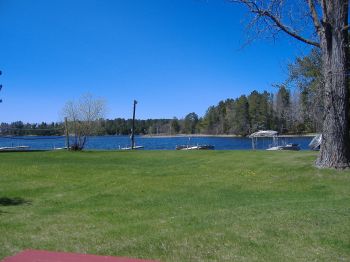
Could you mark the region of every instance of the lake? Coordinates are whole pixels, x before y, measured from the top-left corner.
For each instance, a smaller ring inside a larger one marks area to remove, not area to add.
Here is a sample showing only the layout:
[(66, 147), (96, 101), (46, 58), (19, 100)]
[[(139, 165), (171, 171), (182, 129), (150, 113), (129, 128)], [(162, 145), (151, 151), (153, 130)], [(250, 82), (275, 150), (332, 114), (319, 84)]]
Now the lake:
[[(146, 150), (174, 150), (177, 145), (188, 145), (207, 144), (214, 145), (216, 150), (248, 150), (252, 149), (251, 139), (248, 138), (232, 137), (152, 137), (136, 136), (136, 145), (144, 146)], [(65, 137), (40, 137), (24, 136), (22, 137), (0, 137), (0, 147), (11, 146), (28, 146), (33, 150), (48, 150), (65, 146)], [(130, 146), (130, 140), (129, 136), (96, 136), (92, 137), (89, 137), (86, 145), (86, 149), (111, 150), (115, 150), (123, 147)], [(285, 137), (279, 139), (279, 144), (294, 143), (299, 144), (302, 150), (309, 150), (308, 145), (312, 139), (312, 137), (307, 137)], [(258, 149), (267, 149), (272, 143), (272, 138), (259, 138), (258, 143)]]

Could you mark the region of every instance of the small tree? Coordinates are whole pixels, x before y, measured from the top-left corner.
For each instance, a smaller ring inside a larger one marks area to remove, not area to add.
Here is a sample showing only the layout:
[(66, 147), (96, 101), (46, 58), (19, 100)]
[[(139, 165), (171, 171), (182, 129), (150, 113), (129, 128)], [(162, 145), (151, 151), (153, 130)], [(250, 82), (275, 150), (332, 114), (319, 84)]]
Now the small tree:
[(81, 97), (78, 101), (68, 101), (65, 105), (63, 109), (63, 115), (67, 118), (68, 124), (67, 128), (70, 134), (71, 132), (74, 136), (72, 145), (70, 149), (73, 150), (81, 150), (85, 147), (88, 137), (92, 135), (97, 134), (100, 126), (100, 120), (104, 117), (106, 110), (106, 105), (104, 99), (98, 99), (94, 98), (91, 94), (86, 94)]

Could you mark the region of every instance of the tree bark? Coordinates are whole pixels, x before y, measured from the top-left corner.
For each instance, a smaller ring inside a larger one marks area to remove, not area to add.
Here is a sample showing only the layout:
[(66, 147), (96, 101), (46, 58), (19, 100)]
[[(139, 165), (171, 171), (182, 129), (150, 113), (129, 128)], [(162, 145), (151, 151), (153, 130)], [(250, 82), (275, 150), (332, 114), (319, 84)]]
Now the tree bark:
[(349, 167), (350, 160), (349, 139), (349, 96), (349, 85), (348, 76), (349, 72), (348, 55), (348, 31), (346, 28), (348, 21), (348, 0), (332, 0), (327, 2), (323, 8), (323, 14), (322, 27), (319, 33), (320, 39), (320, 46), (322, 51), (323, 65), (323, 70), (325, 85), (325, 107), (321, 149), (315, 165), (319, 167), (336, 168), (345, 168)]

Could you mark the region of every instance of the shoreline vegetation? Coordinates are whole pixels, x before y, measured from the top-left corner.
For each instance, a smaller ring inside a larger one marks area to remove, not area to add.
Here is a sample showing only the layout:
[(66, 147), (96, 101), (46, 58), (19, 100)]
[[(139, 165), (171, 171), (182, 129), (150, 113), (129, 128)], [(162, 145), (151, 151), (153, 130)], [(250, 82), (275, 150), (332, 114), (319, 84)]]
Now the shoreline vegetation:
[[(194, 112), (187, 114), (184, 118), (136, 119), (118, 118), (111, 119), (100, 117), (86, 123), (82, 120), (75, 123), (69, 116), (66, 121), (46, 123), (26, 123), (19, 121), (8, 123), (0, 123), (0, 135), (24, 136), (22, 135), (57, 136), (64, 135), (68, 128), (68, 133), (79, 132), (79, 130), (85, 134), (86, 129), (91, 129), (88, 135), (130, 135), (132, 129), (135, 135), (144, 135), (145, 137), (178, 136), (183, 136), (187, 135), (192, 136), (245, 137), (259, 130), (276, 130), (282, 135), (288, 135), (299, 136), (299, 134), (319, 133), (322, 125), (318, 121), (320, 117), (301, 116), (300, 108), (290, 102), (296, 100), (291, 98), (288, 88), (280, 88), (276, 95), (265, 91), (263, 92), (253, 91), (248, 95), (243, 95), (235, 99), (228, 99), (220, 101), (216, 106), (210, 106), (204, 115), (200, 116)], [(83, 130), (76, 127), (79, 122), (79, 126), (84, 126)], [(299, 114), (294, 114), (296, 110)]]

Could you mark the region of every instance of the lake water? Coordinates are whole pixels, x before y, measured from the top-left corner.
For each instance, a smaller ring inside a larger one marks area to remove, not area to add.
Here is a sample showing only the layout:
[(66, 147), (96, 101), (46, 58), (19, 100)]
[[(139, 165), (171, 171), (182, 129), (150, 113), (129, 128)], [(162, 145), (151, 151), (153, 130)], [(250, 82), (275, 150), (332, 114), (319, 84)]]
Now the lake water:
[[(136, 136), (136, 145), (144, 146), (145, 150), (174, 150), (177, 145), (188, 145), (207, 144), (214, 145), (216, 150), (248, 150), (252, 149), (251, 139), (247, 138), (217, 137), (150, 137)], [(65, 137), (25, 137), (14, 137), (10, 138), (0, 137), (0, 147), (9, 146), (28, 146), (33, 150), (49, 150), (51, 149), (65, 146)], [(111, 150), (115, 150), (123, 147), (130, 146), (130, 140), (129, 136), (100, 136), (96, 137), (89, 137), (86, 145), (86, 149)], [(286, 137), (279, 139), (279, 144), (294, 143), (299, 144), (302, 150), (309, 150), (308, 145), (312, 139), (312, 137)], [(260, 149), (267, 149), (272, 143), (272, 138), (259, 138), (257, 148)]]

